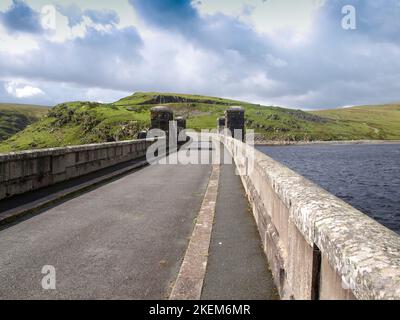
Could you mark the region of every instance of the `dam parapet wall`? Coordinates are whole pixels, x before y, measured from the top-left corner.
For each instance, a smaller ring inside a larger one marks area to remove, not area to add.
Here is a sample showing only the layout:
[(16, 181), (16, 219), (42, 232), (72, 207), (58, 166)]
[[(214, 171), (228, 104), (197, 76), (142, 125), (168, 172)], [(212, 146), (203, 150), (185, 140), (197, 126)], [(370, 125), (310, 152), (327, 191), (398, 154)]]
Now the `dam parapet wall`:
[(33, 150), (4, 154), (0, 154), (0, 200), (6, 198), (45, 187), (74, 178), (121, 163), (145, 157), (147, 149), (154, 141), (154, 139), (143, 139), (118, 142), (102, 143), (68, 147)]
[(262, 240), (264, 251), (268, 259), (281, 299), (400, 299), (400, 236), (320, 187), (249, 145), (225, 135), (215, 134), (213, 138), (223, 143), (234, 159), (252, 208), (255, 220)]

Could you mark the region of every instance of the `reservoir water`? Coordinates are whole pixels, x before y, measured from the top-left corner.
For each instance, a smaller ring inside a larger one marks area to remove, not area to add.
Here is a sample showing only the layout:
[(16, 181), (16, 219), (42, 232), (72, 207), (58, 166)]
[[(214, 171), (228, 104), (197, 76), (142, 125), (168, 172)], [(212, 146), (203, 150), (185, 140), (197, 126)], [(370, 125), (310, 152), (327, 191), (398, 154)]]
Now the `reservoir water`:
[(394, 231), (400, 234), (400, 144), (355, 144), (353, 145), (315, 145), (283, 146), (258, 146), (257, 149), (309, 179)]

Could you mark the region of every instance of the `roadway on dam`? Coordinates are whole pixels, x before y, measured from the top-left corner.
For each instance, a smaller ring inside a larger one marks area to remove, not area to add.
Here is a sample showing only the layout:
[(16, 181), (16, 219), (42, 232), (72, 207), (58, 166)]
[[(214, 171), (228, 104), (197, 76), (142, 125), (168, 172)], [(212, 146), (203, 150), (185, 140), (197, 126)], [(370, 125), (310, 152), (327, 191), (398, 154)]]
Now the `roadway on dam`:
[[(212, 168), (212, 165), (168, 165), (156, 164), (148, 166), (28, 217), (23, 218), (0, 228), (0, 299), (167, 299), (178, 274), (205, 193)], [(203, 299), (269, 299), (275, 297), (272, 281), (261, 247), (261, 242), (249, 211), (239, 177), (234, 175), (233, 164), (222, 169), (220, 184), (220, 193), (217, 200), (215, 222), (210, 248), (209, 264), (204, 282)], [(42, 268), (47, 265), (54, 266), (56, 273), (56, 290), (46, 290), (42, 289)]]

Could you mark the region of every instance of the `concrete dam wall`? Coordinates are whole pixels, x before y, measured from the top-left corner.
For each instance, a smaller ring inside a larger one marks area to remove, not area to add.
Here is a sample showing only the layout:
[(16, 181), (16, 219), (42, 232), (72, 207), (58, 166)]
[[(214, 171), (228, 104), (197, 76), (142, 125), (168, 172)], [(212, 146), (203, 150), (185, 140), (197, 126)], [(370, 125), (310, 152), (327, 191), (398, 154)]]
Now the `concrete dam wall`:
[(398, 235), (349, 205), (293, 171), (250, 146), (240, 141), (224, 135), (214, 135), (213, 138), (223, 143), (232, 155), (242, 179), (243, 184), (252, 207), (253, 212), (276, 285), (282, 299), (400, 299), (400, 239)]
[(144, 157), (147, 149), (155, 141), (151, 139), (146, 140), (136, 140), (119, 142), (103, 143), (70, 147), (34, 150), (0, 155), (0, 200), (9, 197), (44, 187), (80, 176), (120, 163)]

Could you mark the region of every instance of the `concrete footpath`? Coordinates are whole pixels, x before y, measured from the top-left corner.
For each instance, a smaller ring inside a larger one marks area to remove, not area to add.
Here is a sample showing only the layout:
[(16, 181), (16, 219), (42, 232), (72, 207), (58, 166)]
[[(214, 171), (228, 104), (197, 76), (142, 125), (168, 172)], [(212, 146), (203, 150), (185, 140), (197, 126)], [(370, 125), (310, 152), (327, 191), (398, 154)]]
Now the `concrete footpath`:
[[(211, 165), (152, 165), (64, 202), (33, 216), (15, 222), (0, 229), (0, 299), (167, 299), (177, 275), (193, 228), (194, 222), (202, 202), (211, 171)], [(41, 272), (44, 265), (54, 266), (56, 273), (56, 290), (43, 290), (41, 283), (44, 276)]]
[(262, 249), (261, 240), (253, 217), (239, 176), (235, 175), (235, 165), (221, 165), (218, 197), (217, 199), (215, 217), (211, 241), (206, 275), (204, 281), (201, 299), (206, 300), (218, 300), (222, 299), (233, 300), (265, 300), (278, 299), (278, 295), (274, 285), (272, 275), (268, 269), (268, 264)]

